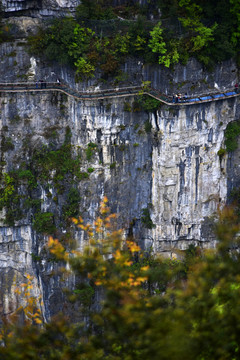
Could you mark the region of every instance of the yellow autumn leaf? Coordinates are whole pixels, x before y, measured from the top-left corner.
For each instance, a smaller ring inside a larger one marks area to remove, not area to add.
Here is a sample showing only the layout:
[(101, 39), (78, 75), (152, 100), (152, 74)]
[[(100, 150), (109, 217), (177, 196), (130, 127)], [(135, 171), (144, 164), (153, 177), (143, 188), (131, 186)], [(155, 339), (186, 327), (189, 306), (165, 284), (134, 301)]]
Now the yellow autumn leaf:
[(129, 260), (126, 260), (124, 263), (125, 266), (131, 266), (133, 262)]
[(42, 324), (42, 320), (38, 318), (35, 319), (36, 324), (40, 324), (38, 325)]
[(114, 255), (113, 255), (116, 260), (119, 260), (122, 256), (120, 250), (117, 250)]
[(139, 277), (138, 276), (137, 281), (141, 282), (145, 282), (147, 279), (147, 277)]
[(142, 249), (134, 242), (132, 242), (128, 241), (127, 243), (130, 251), (133, 253), (134, 252), (138, 252)]
[(95, 283), (96, 286), (98, 286), (102, 285), (102, 281), (98, 280), (96, 280)]
[(141, 271), (145, 271), (149, 270), (149, 266), (148, 265), (146, 266), (141, 267)]
[(108, 201), (108, 200), (107, 196), (104, 196), (103, 199), (103, 203), (107, 203)]
[(73, 218), (71, 219), (74, 224), (77, 225), (78, 224), (78, 220), (75, 218)]

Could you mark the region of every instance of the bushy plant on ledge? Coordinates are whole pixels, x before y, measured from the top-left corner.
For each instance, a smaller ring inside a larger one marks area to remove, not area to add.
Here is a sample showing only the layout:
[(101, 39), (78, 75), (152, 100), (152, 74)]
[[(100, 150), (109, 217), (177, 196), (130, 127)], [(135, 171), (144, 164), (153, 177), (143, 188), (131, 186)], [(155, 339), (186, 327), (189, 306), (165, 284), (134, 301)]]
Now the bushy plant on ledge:
[(54, 233), (56, 229), (54, 224), (54, 220), (53, 215), (51, 212), (40, 212), (35, 214), (33, 222), (33, 227), (37, 232), (50, 235), (50, 234), (54, 234)]
[(237, 149), (238, 145), (237, 139), (240, 133), (240, 121), (233, 121), (228, 124), (224, 133), (225, 137), (225, 142), (226, 150), (229, 152), (231, 152)]
[(146, 228), (148, 229), (152, 229), (156, 227), (156, 226), (151, 219), (150, 212), (148, 208), (144, 208), (143, 210), (142, 208), (142, 212), (141, 221)]

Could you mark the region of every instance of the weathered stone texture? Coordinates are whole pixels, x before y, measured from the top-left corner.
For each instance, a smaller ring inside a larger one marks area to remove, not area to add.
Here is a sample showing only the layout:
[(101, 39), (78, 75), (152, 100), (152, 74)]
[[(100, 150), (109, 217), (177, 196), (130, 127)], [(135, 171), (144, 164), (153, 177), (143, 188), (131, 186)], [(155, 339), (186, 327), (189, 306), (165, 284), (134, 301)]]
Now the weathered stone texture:
[[(206, 220), (216, 212), (217, 208), (226, 202), (227, 186), (226, 159), (220, 161), (217, 152), (224, 143), (224, 130), (228, 122), (235, 120), (238, 107), (238, 98), (227, 100), (221, 100), (211, 103), (174, 108), (163, 106), (157, 115), (151, 117), (152, 129), (150, 133), (145, 133), (144, 126), (149, 116), (143, 112), (135, 113), (124, 111), (124, 100), (120, 98), (101, 101), (78, 101), (55, 92), (33, 93), (25, 93), (7, 94), (1, 93), (1, 127), (7, 130), (12, 139), (15, 149), (3, 154), (7, 164), (3, 170), (8, 171), (18, 167), (21, 162), (28, 159), (33, 149), (49, 141), (46, 137), (46, 129), (57, 125), (59, 144), (63, 143), (66, 125), (71, 127), (73, 145), (84, 149), (90, 141), (99, 145), (91, 160), (82, 162), (81, 170), (86, 172), (88, 167), (95, 168), (89, 179), (79, 183), (81, 197), (80, 210), (86, 221), (92, 221), (96, 216), (96, 212), (103, 195), (108, 196), (112, 210), (119, 213), (119, 226), (126, 228), (126, 233), (133, 233), (141, 244), (152, 245), (155, 251), (172, 251), (175, 246), (185, 250), (191, 242), (205, 247), (214, 246), (215, 242), (212, 233), (204, 230), (204, 225), (209, 226)], [(45, 309), (44, 313), (47, 318), (54, 313), (56, 292), (61, 292), (62, 284), (57, 275), (53, 279), (50, 275), (55, 265), (48, 263), (45, 253), (44, 245), (47, 239), (33, 231), (31, 225), (31, 217), (27, 216), (18, 222), (14, 228), (1, 227), (1, 269), (6, 275), (11, 269), (21, 274), (25, 272), (36, 275), (36, 291), (43, 294)], [(58, 212), (58, 207), (41, 189), (42, 211)], [(144, 229), (141, 219), (143, 208), (149, 208), (155, 228), (151, 230)], [(84, 239), (81, 231), (75, 231), (75, 235), (78, 240), (79, 248), (83, 246)], [(41, 256), (41, 262), (35, 262), (33, 255)], [(64, 115), (61, 111), (64, 103)], [(125, 98), (131, 103), (133, 99)]]
[(153, 149), (152, 161), (153, 165), (153, 177), (152, 196), (154, 208), (153, 220), (157, 225), (154, 231), (155, 247), (158, 251), (171, 243), (181, 248), (186, 248), (188, 240), (193, 240), (196, 244), (200, 243), (204, 246), (215, 246), (213, 234), (206, 234), (203, 230), (204, 219), (212, 215), (227, 202), (227, 184), (226, 161), (224, 157), (221, 162), (217, 153), (220, 148), (224, 146), (224, 130), (228, 122), (236, 120), (236, 111), (238, 100), (232, 99), (227, 101), (221, 101), (184, 107), (177, 110), (169, 108), (160, 112), (158, 121), (162, 136), (161, 146)]
[(13, 14), (16, 15), (23, 15), (31, 17), (49, 17), (65, 15), (69, 12), (74, 12), (76, 7), (76, 6), (80, 4), (80, 0), (2, 0), (2, 4), (4, 12), (9, 16)]
[[(101, 101), (78, 101), (57, 92), (46, 92), (39, 93), (34, 92), (16, 93), (0, 93), (0, 121), (1, 135), (12, 138), (14, 149), (0, 154), (2, 160), (6, 161), (3, 171), (7, 172), (18, 167), (22, 161), (30, 161), (33, 150), (44, 144), (49, 145), (49, 132), (54, 128), (58, 135), (53, 146), (57, 147), (63, 144), (66, 127), (70, 127), (72, 134), (72, 143), (76, 150), (80, 146), (83, 156), (80, 170), (85, 171), (90, 167), (95, 168), (88, 178), (78, 183), (81, 199), (79, 208), (85, 220), (90, 221), (94, 219), (103, 194), (109, 197), (111, 210), (119, 213), (118, 224), (126, 229), (126, 234), (133, 234), (142, 246), (152, 246), (155, 252), (163, 251), (172, 252), (175, 248), (186, 249), (190, 243), (199, 244), (203, 247), (211, 247), (215, 245), (215, 238), (211, 229), (212, 219), (218, 207), (224, 205), (227, 199), (227, 193), (235, 186), (239, 184), (238, 153), (232, 154), (231, 158), (226, 156), (220, 161), (217, 152), (224, 144), (224, 130), (229, 122), (240, 118), (240, 107), (238, 98), (182, 107), (170, 107), (163, 105), (157, 113), (149, 115), (145, 112), (124, 112), (124, 102), (133, 103), (133, 98), (117, 98)], [(35, 275), (35, 295), (42, 294), (44, 301), (43, 315), (48, 318), (55, 312), (68, 307), (61, 290), (64, 284), (58, 275), (52, 275), (52, 270), (57, 270), (57, 265), (48, 261), (45, 246), (47, 238), (32, 231), (32, 212), (25, 212), (23, 219), (17, 221), (14, 227), (6, 227), (2, 221), (0, 230), (0, 268), (2, 292), (0, 300), (0, 305), (4, 313), (11, 311), (22, 300), (13, 295), (13, 287), (23, 281), (25, 272)], [(204, 93), (228, 88), (233, 85), (237, 78), (236, 67), (233, 62), (227, 62), (224, 67), (219, 65), (213, 74), (204, 71), (194, 60), (186, 66), (177, 66), (175, 72), (167, 71), (159, 66), (153, 67), (145, 66), (139, 61), (131, 60), (122, 66), (129, 75), (128, 82), (133, 85), (141, 84), (141, 80), (152, 80), (152, 85), (165, 93), (171, 94), (179, 90), (190, 93)], [(75, 84), (73, 69), (41, 63), (38, 59), (27, 54), (23, 40), (2, 44), (0, 48), (0, 80), (4, 82), (35, 81), (41, 79), (54, 82), (58, 76), (71, 87), (92, 91), (100, 89), (101, 85), (97, 78), (85, 83)], [(52, 196), (47, 196), (46, 189), (40, 186), (34, 195), (42, 199), (41, 211), (50, 211), (59, 216), (64, 199), (60, 195), (58, 203), (53, 201), (56, 191), (52, 184), (48, 184)], [(149, 209), (155, 228), (146, 230), (141, 221), (142, 209)], [(86, 161), (84, 150), (90, 142), (97, 144), (97, 150), (90, 161)], [(86, 240), (82, 232), (71, 229), (81, 249)], [(146, 134), (145, 123), (150, 120), (153, 129)], [(75, 279), (67, 279), (71, 287)], [(25, 23), (24, 28), (27, 33), (29, 24)], [(114, 85), (107, 84), (106, 88)]]

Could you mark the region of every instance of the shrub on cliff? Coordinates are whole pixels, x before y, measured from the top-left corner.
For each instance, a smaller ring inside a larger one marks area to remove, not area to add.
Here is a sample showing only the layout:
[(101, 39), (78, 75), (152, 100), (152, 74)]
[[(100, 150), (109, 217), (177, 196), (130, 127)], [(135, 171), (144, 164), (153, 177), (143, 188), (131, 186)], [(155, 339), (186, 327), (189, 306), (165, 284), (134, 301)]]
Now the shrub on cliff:
[(106, 0), (97, 0), (99, 1), (91, 0), (82, 0), (80, 5), (77, 6), (76, 11), (76, 17), (78, 21), (91, 19), (96, 20), (103, 20), (112, 19), (116, 17), (116, 16), (113, 11), (112, 5), (112, 1)]
[(232, 121), (234, 122), (230, 122), (227, 126), (224, 134), (225, 136), (225, 140), (226, 150), (229, 152), (231, 152), (237, 149), (238, 145), (237, 139), (240, 133), (240, 121)]
[(37, 231), (39, 233), (49, 234), (53, 234), (54, 233), (56, 229), (55, 228), (53, 216), (53, 214), (49, 212), (38, 212), (37, 214), (36, 212), (33, 222), (33, 229)]

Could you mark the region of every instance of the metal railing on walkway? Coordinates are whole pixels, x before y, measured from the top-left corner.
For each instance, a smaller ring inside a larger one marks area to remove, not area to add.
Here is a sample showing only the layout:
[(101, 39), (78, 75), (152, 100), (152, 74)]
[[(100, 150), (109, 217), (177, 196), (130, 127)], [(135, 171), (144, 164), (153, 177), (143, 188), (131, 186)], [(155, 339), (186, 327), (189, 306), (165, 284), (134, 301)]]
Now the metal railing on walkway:
[(81, 91), (68, 87), (67, 85), (56, 82), (43, 82), (36, 82), (0, 83), (0, 92), (15, 92), (38, 91), (59, 91), (80, 100), (99, 100), (107, 98), (121, 97), (136, 96), (142, 94), (150, 96), (169, 106), (182, 106), (215, 101), (235, 97), (240, 95), (240, 91), (238, 89), (229, 89), (224, 92), (220, 93), (205, 94), (205, 95), (185, 97), (170, 97), (161, 93), (156, 89), (150, 87), (146, 89), (140, 86), (135, 86), (123, 87), (93, 91)]

